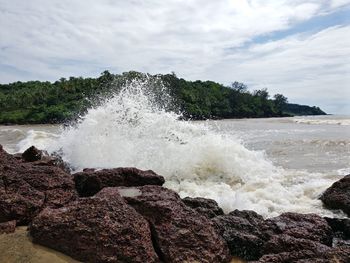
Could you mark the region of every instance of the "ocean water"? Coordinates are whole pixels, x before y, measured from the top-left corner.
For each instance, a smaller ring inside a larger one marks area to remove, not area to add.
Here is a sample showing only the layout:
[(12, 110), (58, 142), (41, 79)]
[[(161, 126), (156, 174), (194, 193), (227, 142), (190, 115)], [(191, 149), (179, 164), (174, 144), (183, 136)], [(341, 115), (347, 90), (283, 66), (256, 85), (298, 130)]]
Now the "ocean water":
[(350, 171), (350, 116), (329, 116), (209, 121), (180, 121), (178, 114), (166, 111), (158, 105), (157, 99), (146, 92), (138, 82), (130, 85), (98, 107), (93, 108), (74, 125), (64, 128), (58, 125), (0, 126), (0, 142), (8, 152), (20, 152), (33, 145), (51, 152), (58, 152), (77, 171), (87, 167), (104, 168), (133, 166), (143, 169), (151, 169), (167, 178), (165, 186), (177, 191), (181, 196), (199, 196), (215, 199), (226, 212), (236, 209), (253, 209), (267, 218), (288, 211), (342, 217), (342, 212), (325, 210), (318, 198), (321, 193), (334, 182)]

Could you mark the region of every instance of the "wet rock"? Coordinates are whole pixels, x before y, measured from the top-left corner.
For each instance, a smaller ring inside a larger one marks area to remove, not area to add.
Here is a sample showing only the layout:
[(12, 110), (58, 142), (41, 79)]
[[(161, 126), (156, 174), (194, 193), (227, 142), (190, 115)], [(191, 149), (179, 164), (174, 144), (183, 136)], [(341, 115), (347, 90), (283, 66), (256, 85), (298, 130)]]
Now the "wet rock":
[(11, 221), (0, 223), (0, 234), (5, 234), (3, 233), (7, 234), (12, 233), (15, 231), (16, 226), (16, 222), (17, 221), (13, 220)]
[(277, 254), (273, 254), (265, 255), (261, 258), (255, 263), (350, 263), (350, 249), (342, 248), (329, 248), (323, 251), (303, 250), (289, 252), (285, 252)]
[(198, 198), (200, 197), (195, 198), (187, 197), (182, 199), (185, 204), (198, 212), (198, 213), (203, 215), (209, 218), (213, 218), (217, 216), (222, 215), (224, 214), (223, 210), (220, 208), (215, 200), (204, 198)]
[(315, 214), (308, 214), (288, 213), (284, 213), (279, 216), (267, 220), (273, 223), (278, 227), (279, 232), (289, 236), (297, 238), (306, 239), (318, 242), (325, 245), (331, 246), (332, 244), (333, 233), (331, 228), (325, 219)]
[(133, 191), (130, 195), (130, 187), (125, 193), (125, 188), (118, 188), (119, 192), (127, 200), (128, 204), (134, 207), (136, 211), (148, 220), (151, 226), (152, 236), (156, 250), (161, 260), (165, 262), (204, 262), (202, 263), (228, 262), (229, 258), (227, 246), (225, 242), (216, 232), (210, 220), (184, 204), (178, 194), (171, 190), (158, 186), (153, 186), (150, 185), (141, 187), (132, 187)]
[(0, 222), (16, 220), (18, 225), (26, 224), (45, 207), (60, 207), (76, 198), (77, 196), (73, 181), (70, 175), (66, 173), (61, 169), (56, 167), (33, 165), (33, 163), (24, 163), (18, 160), (11, 155), (7, 153), (0, 146)]
[(225, 239), (232, 255), (240, 257), (246, 260), (257, 260), (263, 255), (262, 251), (264, 243), (275, 233), (276, 226), (271, 222), (265, 221), (262, 216), (253, 211), (242, 211), (236, 210), (228, 214), (216, 217), (212, 219), (216, 228), (218, 233)]
[(350, 175), (348, 175), (336, 182), (323, 193), (320, 198), (326, 207), (332, 209), (340, 209), (344, 211), (349, 217), (350, 215)]
[(82, 172), (74, 174), (74, 179), (76, 186), (76, 188), (80, 196), (91, 196), (95, 194), (105, 187), (130, 186), (157, 185), (164, 185), (164, 178), (150, 170), (145, 171), (134, 168), (115, 168), (113, 169), (104, 169), (97, 171), (90, 169), (86, 169)]
[(30, 226), (30, 233), (33, 238), (33, 242), (46, 246), (64, 253), (78, 260), (85, 262), (158, 262), (158, 258), (154, 250), (152, 243), (151, 234), (148, 222), (131, 207), (127, 205), (116, 189), (111, 188), (107, 188), (95, 196), (87, 198), (81, 198), (78, 200), (70, 203), (65, 207), (57, 209), (46, 208), (33, 220)]
[(38, 149), (34, 146), (32, 146), (30, 147), (22, 153), (22, 159), (26, 162), (32, 162), (40, 160), (43, 156), (48, 155), (47, 152), (42, 151)]
[(342, 219), (338, 218), (334, 218), (324, 217), (324, 218), (332, 229), (335, 235), (336, 236), (343, 239), (350, 239), (350, 219), (346, 218)]

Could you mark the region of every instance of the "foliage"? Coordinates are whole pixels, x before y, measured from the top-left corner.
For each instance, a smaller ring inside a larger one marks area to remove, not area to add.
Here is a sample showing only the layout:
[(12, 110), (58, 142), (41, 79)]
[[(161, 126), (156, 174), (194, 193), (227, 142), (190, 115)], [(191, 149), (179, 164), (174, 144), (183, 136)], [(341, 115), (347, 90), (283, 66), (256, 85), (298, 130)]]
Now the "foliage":
[(151, 75), (132, 71), (116, 75), (105, 70), (98, 78), (71, 77), (67, 79), (63, 78), (53, 83), (36, 81), (18, 82), (7, 84), (0, 84), (0, 123), (13, 123), (17, 124), (32, 123), (61, 123), (76, 118), (88, 108), (101, 102), (101, 99), (111, 95), (119, 90), (128, 82), (136, 79), (145, 81), (154, 95), (161, 101), (164, 94), (161, 83), (168, 87), (168, 92), (172, 96), (174, 103), (167, 106), (169, 110), (178, 110), (183, 112), (185, 118), (199, 119), (212, 118), (240, 118), (263, 117), (273, 117), (306, 114), (326, 114), (318, 108), (287, 103), (287, 98), (280, 94), (276, 94), (273, 100), (269, 98), (268, 90), (264, 89), (250, 93), (244, 83), (235, 82), (229, 87), (210, 81), (187, 81), (177, 77), (175, 73), (163, 75)]

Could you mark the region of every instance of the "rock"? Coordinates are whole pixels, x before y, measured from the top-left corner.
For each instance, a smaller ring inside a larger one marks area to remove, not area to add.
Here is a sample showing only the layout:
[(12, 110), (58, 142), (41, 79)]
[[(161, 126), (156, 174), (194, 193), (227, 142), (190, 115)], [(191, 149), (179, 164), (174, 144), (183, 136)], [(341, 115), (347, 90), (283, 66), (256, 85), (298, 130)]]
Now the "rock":
[(77, 195), (71, 175), (67, 174), (61, 169), (56, 167), (33, 165), (33, 163), (23, 163), (7, 153), (0, 146), (0, 222), (16, 220), (18, 225), (28, 224), (34, 216), (40, 212), (45, 207), (60, 207), (69, 202), (77, 197)]
[(24, 162), (30, 162), (34, 165), (43, 166), (57, 166), (69, 174), (71, 170), (68, 164), (64, 162), (60, 155), (59, 156), (56, 152), (51, 155), (49, 155), (46, 151), (40, 150), (39, 150), (34, 146), (29, 147), (24, 153), (20, 154), (17, 154), (13, 155), (15, 158)]
[(278, 227), (279, 232), (292, 237), (311, 240), (329, 246), (333, 245), (332, 244), (333, 233), (331, 228), (328, 224), (326, 220), (319, 216), (315, 214), (308, 214), (288, 213), (284, 213), (279, 216), (268, 220), (273, 223)]
[(136, 211), (148, 220), (150, 224), (155, 248), (161, 261), (168, 262), (201, 262), (205, 263), (228, 262), (229, 258), (227, 246), (224, 240), (216, 233), (212, 223), (209, 219), (201, 215), (184, 204), (178, 194), (171, 190), (159, 186), (147, 185), (147, 186), (128, 188), (117, 188), (121, 195), (127, 200), (128, 204), (134, 207)]
[(33, 242), (49, 247), (64, 253), (78, 260), (85, 262), (155, 262), (159, 261), (152, 244), (151, 234), (148, 222), (131, 207), (127, 205), (116, 189), (110, 188), (106, 188), (95, 196), (87, 198), (81, 198), (78, 200), (70, 203), (64, 207), (57, 209), (46, 208), (33, 220), (30, 226), (30, 233), (33, 238)]
[[(344, 248), (330, 248), (323, 251), (301, 250), (297, 251), (285, 252), (277, 254), (273, 254), (265, 255), (261, 258), (255, 263), (350, 263), (350, 249)], [(254, 263), (253, 261), (249, 263)]]
[(90, 169), (86, 169), (82, 172), (74, 174), (74, 179), (76, 186), (76, 188), (80, 196), (91, 196), (95, 194), (105, 187), (130, 186), (157, 185), (164, 185), (164, 178), (150, 170), (144, 171), (140, 170), (136, 168), (115, 168), (113, 169), (104, 169), (97, 171)]
[(240, 257), (246, 260), (258, 260), (262, 255), (262, 249), (264, 244), (275, 232), (276, 226), (272, 223), (264, 220), (262, 216), (253, 211), (242, 211), (236, 210), (226, 215), (218, 216), (212, 219), (216, 228), (218, 233), (225, 239), (232, 255)]
[(46, 152), (39, 150), (34, 146), (32, 146), (26, 150), (22, 153), (22, 159), (27, 162), (32, 162), (40, 160), (43, 156), (48, 155)]
[(338, 218), (332, 218), (324, 217), (324, 218), (332, 229), (335, 235), (343, 239), (350, 239), (350, 219), (346, 218), (342, 219)]
[(213, 218), (217, 216), (222, 215), (224, 214), (223, 210), (219, 207), (216, 201), (211, 199), (196, 197), (198, 198), (196, 198), (187, 197), (182, 199), (182, 200), (185, 204), (198, 212), (198, 213), (203, 215), (209, 218)]
[(17, 221), (13, 220), (11, 221), (0, 223), (0, 234), (5, 234), (3, 233), (7, 234), (12, 233), (15, 231), (16, 226), (16, 222)]
[(332, 209), (340, 209), (344, 211), (349, 217), (350, 215), (350, 174), (336, 182), (323, 193), (320, 198), (323, 202), (326, 207)]

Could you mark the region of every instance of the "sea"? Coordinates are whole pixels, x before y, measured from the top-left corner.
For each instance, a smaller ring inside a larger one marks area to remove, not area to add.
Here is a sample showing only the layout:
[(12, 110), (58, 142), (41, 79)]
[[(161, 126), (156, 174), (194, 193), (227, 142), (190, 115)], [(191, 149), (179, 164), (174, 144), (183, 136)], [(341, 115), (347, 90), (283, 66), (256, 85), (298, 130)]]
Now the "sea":
[(142, 169), (150, 169), (166, 178), (165, 186), (174, 190), (182, 197), (186, 196), (212, 198), (227, 212), (237, 209), (242, 210), (253, 210), (267, 218), (279, 215), (284, 212), (315, 213), (324, 216), (343, 217), (342, 212), (324, 209), (319, 198), (322, 192), (335, 182), (350, 172), (350, 116), (333, 115), (292, 117), (287, 118), (237, 119), (199, 121), (186, 121), (181, 119), (178, 113), (167, 111), (137, 85), (131, 85), (108, 99), (98, 106), (92, 108), (76, 122), (63, 125), (28, 125), (0, 126), (0, 142), (6, 151), (13, 153), (22, 152), (32, 145), (49, 152), (60, 154), (75, 172), (87, 168), (136, 167)]

